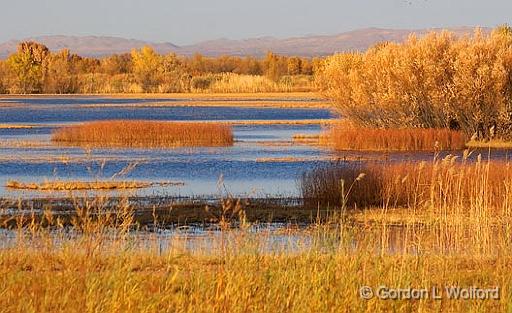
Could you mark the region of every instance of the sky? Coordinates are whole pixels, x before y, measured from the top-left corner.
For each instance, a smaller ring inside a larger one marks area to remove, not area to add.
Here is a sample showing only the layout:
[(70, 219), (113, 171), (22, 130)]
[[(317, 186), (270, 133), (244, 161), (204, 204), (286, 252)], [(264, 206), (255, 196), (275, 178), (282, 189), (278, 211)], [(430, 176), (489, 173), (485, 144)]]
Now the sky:
[(401, 29), (409, 29), (462, 26), (474, 26), (491, 27), (505, 23), (511, 24), (512, 0), (323, 0), (120, 0), (0, 0), (0, 42), (42, 35), (99, 35), (114, 36), (158, 42), (168, 42), (183, 45), (221, 38), (240, 39), (267, 36), (282, 38), (309, 35), (329, 35), (362, 28), (373, 27)]

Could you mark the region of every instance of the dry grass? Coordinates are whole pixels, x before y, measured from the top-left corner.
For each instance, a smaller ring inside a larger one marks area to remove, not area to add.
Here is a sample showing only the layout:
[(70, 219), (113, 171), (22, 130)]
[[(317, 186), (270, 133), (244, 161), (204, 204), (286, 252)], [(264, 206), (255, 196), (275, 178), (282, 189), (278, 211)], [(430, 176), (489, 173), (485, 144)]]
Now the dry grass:
[[(395, 168), (382, 164), (362, 177), (358, 168), (341, 177), (347, 180), (345, 188), (337, 187), (330, 191), (364, 198), (358, 184), (367, 184), (368, 191), (384, 200), (399, 199), (407, 207), (399, 212), (387, 201), (371, 214), (382, 218), (359, 218), (356, 223), (341, 210), (333, 209), (331, 218), (323, 223), (315, 223), (303, 229), (292, 226), (276, 230), (254, 231), (248, 221), (244, 202), (231, 199), (223, 201), (218, 220), (218, 232), (207, 232), (193, 239), (190, 234), (172, 234), (162, 240), (162, 236), (170, 232), (138, 233), (134, 208), (122, 200), (116, 208), (107, 210), (100, 198), (77, 203), (70, 227), (64, 227), (62, 220), (49, 209), (37, 221), (32, 214), (16, 216), (9, 225), (14, 225), (11, 232), (6, 232), (0, 252), (1, 291), (0, 306), (5, 312), (83, 312), (84, 308), (96, 312), (140, 312), (161, 311), (192, 312), (427, 312), (504, 312), (510, 307), (512, 286), (512, 243), (510, 239), (512, 198), (512, 175), (506, 164), (482, 162), (457, 164), (452, 157), (429, 164), (397, 164)], [(408, 299), (382, 300), (375, 297), (366, 301), (359, 296), (361, 286), (399, 288), (438, 288), (442, 291), (449, 286), (489, 288), (499, 287), (499, 299), (466, 300), (449, 299), (444, 292), (442, 301), (427, 298), (413, 301)], [(159, 220), (155, 216), (152, 225), (158, 228)]]
[[(420, 227), (410, 223), (399, 228), (386, 222), (375, 225), (350, 224), (341, 215), (324, 224), (312, 225), (306, 229), (286, 228), (277, 233), (253, 232), (244, 221), (243, 210), (237, 210), (241, 227), (235, 230), (224, 228), (219, 232), (200, 236), (207, 244), (185, 240), (179, 235), (169, 237), (162, 242), (160, 234), (138, 236), (133, 230), (133, 209), (122, 204), (118, 216), (100, 214), (101, 202), (84, 208), (77, 207), (78, 215), (70, 229), (65, 228), (48, 212), (42, 222), (19, 221), (13, 232), (15, 239), (6, 236), (5, 245), (0, 251), (0, 271), (2, 275), (0, 305), (5, 312), (83, 312), (84, 308), (96, 312), (147, 312), (171, 310), (177, 312), (394, 312), (504, 312), (511, 306), (512, 258), (510, 236), (510, 219), (503, 220), (499, 227), (492, 227), (486, 220), (489, 212), (485, 209), (470, 218), (460, 214), (462, 224), (455, 226), (445, 218)], [(450, 299), (443, 293), (443, 301), (427, 298), (419, 300), (382, 300), (375, 297), (366, 301), (359, 296), (361, 286), (399, 288), (437, 288), (441, 291), (450, 286), (489, 288), (500, 287), (500, 299), (470, 301)], [(272, 244), (273, 235), (294, 237), (291, 251), (280, 250)], [(476, 190), (470, 194), (474, 199), (483, 196)], [(48, 224), (56, 230), (47, 231)]]
[(324, 119), (305, 119), (301, 120), (255, 120), (233, 121), (226, 122), (231, 125), (328, 125), (335, 121), (334, 120)]
[(320, 137), (322, 136), (315, 134), (294, 134), (292, 138), (293, 143), (299, 144), (312, 145), (320, 145)]
[[(308, 204), (315, 206), (319, 203), (323, 205), (342, 206), (344, 201), (346, 206), (353, 208), (383, 207), (387, 208), (404, 207), (413, 210), (432, 210), (439, 213), (446, 208), (456, 208), (468, 213), (482, 205), (496, 214), (507, 215), (512, 212), (512, 199), (507, 196), (512, 188), (512, 178), (511, 163), (498, 161), (457, 162), (457, 157), (449, 156), (442, 160), (437, 160), (430, 163), (420, 162), (391, 163), (387, 162), (355, 163), (343, 163), (316, 169), (303, 175), (301, 183), (302, 194)], [(365, 174), (362, 179), (357, 179), (361, 174)]]
[(148, 188), (156, 186), (184, 185), (183, 183), (177, 182), (148, 182), (126, 181), (94, 181), (90, 182), (76, 181), (57, 181), (37, 183), (24, 183), (12, 180), (10, 180), (6, 183), (6, 187), (10, 189), (25, 190), (52, 191), (62, 191), (85, 190), (116, 190), (137, 189)]
[(460, 150), (465, 148), (466, 139), (462, 132), (445, 129), (423, 129), (419, 128), (401, 129), (379, 129), (353, 126), (348, 123), (338, 123), (333, 125), (322, 140), (323, 144), (328, 145), (337, 150), (357, 150), (380, 151), (428, 151), (451, 150)]
[(284, 77), (277, 82), (264, 76), (254, 75), (243, 75), (231, 73), (222, 73), (220, 74), (209, 74), (192, 78), (192, 93), (208, 92), (206, 93), (250, 93), (295, 92), (309, 92), (315, 90), (314, 81), (312, 76), (303, 76), (301, 75)]
[(0, 124), (0, 129), (30, 129), (35, 127), (33, 125), (15, 124)]
[(499, 140), (481, 141), (473, 141), (473, 140), (466, 143), (467, 147), (472, 148), (485, 148), (504, 149), (508, 149), (512, 148), (512, 142), (508, 141)]
[(206, 146), (210, 147), (219, 146), (229, 146), (233, 145), (233, 136), (231, 127), (225, 124), (221, 124), (194, 122), (162, 122), (138, 120), (111, 120), (105, 121), (91, 122), (73, 126), (60, 128), (52, 134), (52, 141), (64, 145), (72, 145), (92, 147), (126, 147), (149, 148), (167, 148), (187, 146)]
[(184, 100), (194, 100), (203, 101), (218, 100), (216, 101), (224, 100), (228, 101), (233, 99), (248, 100), (256, 101), (257, 100), (274, 101), (279, 100), (294, 100), (299, 101), (308, 100), (319, 101), (325, 99), (316, 92), (263, 92), (259, 93), (247, 92), (241, 92), (237, 93), (157, 93), (121, 93), (99, 94), (90, 93), (80, 94), (23, 94), (19, 95), (13, 94), (0, 95), (0, 101), (5, 100), (11, 101), (16, 99), (37, 98), (46, 98), (50, 97), (67, 98), (86, 97), (95, 96), (100, 98), (119, 99), (168, 99), (168, 98)]

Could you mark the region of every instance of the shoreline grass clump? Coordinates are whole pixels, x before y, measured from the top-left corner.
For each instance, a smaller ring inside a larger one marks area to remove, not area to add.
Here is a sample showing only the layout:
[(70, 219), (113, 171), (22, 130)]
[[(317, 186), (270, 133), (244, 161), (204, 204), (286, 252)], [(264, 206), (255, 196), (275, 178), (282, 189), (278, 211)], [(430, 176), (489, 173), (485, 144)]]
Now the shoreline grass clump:
[[(425, 210), (439, 213), (448, 211), (460, 210), (461, 215), (477, 211), (483, 207), (501, 216), (509, 216), (512, 212), (512, 200), (509, 196), (512, 185), (512, 178), (511, 163), (504, 161), (460, 161), (457, 157), (449, 155), (443, 159), (430, 162), (360, 162), (356, 163), (346, 162), (318, 168), (303, 174), (300, 185), (305, 203), (310, 206), (327, 205), (334, 207), (346, 206), (351, 209), (380, 208), (406, 208), (414, 211)], [(362, 173), (363, 179), (358, 179)]]
[(360, 150), (383, 151), (428, 151), (451, 150), (461, 150), (465, 148), (466, 140), (463, 132), (446, 129), (401, 128), (393, 129), (384, 129), (365, 127), (359, 127), (345, 123), (337, 123), (331, 127), (327, 134), (322, 137), (322, 144), (330, 146), (336, 150)]
[(193, 122), (168, 122), (137, 120), (110, 120), (91, 122), (57, 129), (52, 135), (52, 141), (58, 144), (77, 146), (114, 148), (126, 147), (131, 148), (162, 148), (185, 147), (213, 147), (232, 146), (234, 141), (232, 130), (229, 125), (221, 123)]
[(50, 191), (64, 191), (87, 190), (116, 190), (139, 189), (149, 188), (155, 186), (183, 185), (183, 183), (177, 182), (151, 182), (129, 181), (93, 181), (89, 182), (85, 181), (50, 181), (39, 183), (26, 183), (10, 180), (6, 183), (5, 187), (10, 189), (25, 190)]

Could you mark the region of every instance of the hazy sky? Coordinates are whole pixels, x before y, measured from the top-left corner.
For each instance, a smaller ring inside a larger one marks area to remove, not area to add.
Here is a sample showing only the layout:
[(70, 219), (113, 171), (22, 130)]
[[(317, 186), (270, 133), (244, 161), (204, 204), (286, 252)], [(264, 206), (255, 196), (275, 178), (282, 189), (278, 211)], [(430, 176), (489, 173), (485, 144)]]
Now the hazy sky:
[(395, 28), (415, 28), (461, 26), (492, 26), (509, 22), (512, 15), (512, 0), (328, 0), (141, 0), (0, 0), (0, 41), (40, 35), (106, 35), (155, 41), (164, 41), (179, 44), (188, 44), (211, 39), (225, 38), (236, 39), (265, 36), (287, 37), (314, 34), (333, 34), (360, 28), (372, 27)]

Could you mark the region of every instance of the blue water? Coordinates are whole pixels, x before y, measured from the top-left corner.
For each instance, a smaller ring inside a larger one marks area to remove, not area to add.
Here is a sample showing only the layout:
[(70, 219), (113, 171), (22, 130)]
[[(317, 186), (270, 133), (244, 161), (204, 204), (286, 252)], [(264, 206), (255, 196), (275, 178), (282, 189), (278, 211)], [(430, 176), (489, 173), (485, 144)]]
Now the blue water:
[[(137, 165), (123, 177), (116, 176), (117, 179), (152, 181), (180, 181), (186, 185), (177, 187), (158, 187), (136, 191), (136, 195), (161, 195), (204, 196), (215, 195), (222, 191), (236, 195), (261, 196), (299, 196), (298, 180), (302, 173), (323, 163), (331, 155), (330, 151), (315, 147), (289, 144), (295, 133), (315, 134), (321, 132), (321, 125), (250, 125), (234, 126), (235, 143), (233, 147), (217, 148), (135, 149), (96, 149), (88, 151), (78, 148), (56, 147), (49, 142), (51, 133), (57, 124), (109, 119), (134, 119), (186, 121), (191, 120), (211, 121), (234, 120), (302, 120), (336, 118), (332, 112), (322, 109), (297, 109), (214, 107), (130, 107), (130, 104), (163, 101), (168, 102), (173, 99), (115, 99), (83, 97), (67, 98), (42, 98), (16, 99), (16, 102), (24, 102), (22, 107), (0, 108), (0, 123), (33, 124), (39, 127), (28, 129), (0, 129), (0, 176), (0, 197), (38, 197), (47, 195), (34, 192), (23, 192), (4, 189), (7, 180), (13, 179), (25, 182), (41, 182), (47, 180), (82, 180), (109, 179), (131, 163)], [(120, 107), (99, 107), (91, 108), (81, 106), (102, 103), (127, 104)], [(268, 158), (290, 158), (302, 158), (300, 162), (269, 161)], [(15, 141), (37, 143), (27, 147), (19, 147), (10, 143)]]

